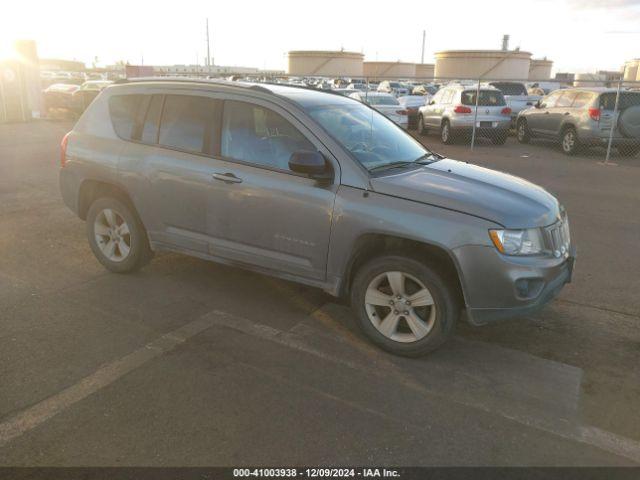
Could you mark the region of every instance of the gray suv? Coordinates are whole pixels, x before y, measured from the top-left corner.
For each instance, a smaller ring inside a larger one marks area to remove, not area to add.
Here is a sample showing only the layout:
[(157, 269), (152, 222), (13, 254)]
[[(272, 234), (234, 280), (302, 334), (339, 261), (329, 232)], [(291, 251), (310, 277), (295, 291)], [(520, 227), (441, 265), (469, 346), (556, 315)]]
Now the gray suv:
[(519, 178), (433, 154), (389, 119), (359, 101), (311, 89), (230, 82), (146, 79), (109, 86), (96, 99), (62, 141), (60, 188), (65, 204), (87, 223), (88, 241), (98, 260), (109, 270), (121, 273), (133, 271), (149, 262), (155, 251), (172, 251), (237, 266), (316, 287), (351, 302), (360, 329), (378, 346), (399, 355), (414, 356), (427, 353), (446, 341), (461, 313), (473, 324), (530, 313), (546, 304), (571, 278), (574, 258), (566, 212), (550, 193)]
[(620, 93), (616, 111), (616, 89), (592, 87), (557, 90), (544, 97), (533, 107), (522, 111), (517, 118), (517, 138), (522, 143), (527, 143), (533, 138), (547, 138), (559, 141), (564, 153), (571, 155), (575, 154), (581, 146), (607, 146), (613, 124), (613, 134), (612, 143), (622, 156), (635, 156), (640, 150), (640, 91), (624, 91)]
[(477, 87), (454, 84), (440, 89), (426, 105), (419, 108), (418, 117), (418, 133), (425, 136), (429, 130), (439, 131), (443, 143), (448, 144), (454, 143), (456, 139), (465, 134), (471, 134), (475, 121), (476, 125), (475, 133), (477, 136), (490, 138), (494, 144), (501, 145), (506, 142), (511, 122), (511, 109), (507, 104), (501, 91), (491, 86), (482, 86), (476, 103)]

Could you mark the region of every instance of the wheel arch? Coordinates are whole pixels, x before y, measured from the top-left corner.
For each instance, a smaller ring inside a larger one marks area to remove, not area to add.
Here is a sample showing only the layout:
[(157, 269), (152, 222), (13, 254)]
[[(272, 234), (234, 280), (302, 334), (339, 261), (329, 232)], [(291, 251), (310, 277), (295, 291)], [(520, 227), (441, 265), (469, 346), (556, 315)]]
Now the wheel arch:
[(353, 245), (344, 273), (339, 292), (341, 298), (346, 298), (350, 293), (352, 284), (356, 274), (360, 267), (370, 260), (386, 254), (399, 254), (420, 260), (428, 260), (428, 264), (436, 269), (454, 288), (456, 295), (462, 306), (466, 305), (466, 299), (460, 269), (453, 254), (441, 245), (386, 234), (372, 233), (367, 233), (360, 236)]
[(88, 210), (93, 202), (102, 197), (113, 197), (125, 202), (139, 219), (140, 217), (136, 208), (130, 196), (125, 189), (118, 185), (100, 180), (90, 179), (84, 179), (80, 185), (78, 192), (78, 215), (81, 219), (86, 220)]

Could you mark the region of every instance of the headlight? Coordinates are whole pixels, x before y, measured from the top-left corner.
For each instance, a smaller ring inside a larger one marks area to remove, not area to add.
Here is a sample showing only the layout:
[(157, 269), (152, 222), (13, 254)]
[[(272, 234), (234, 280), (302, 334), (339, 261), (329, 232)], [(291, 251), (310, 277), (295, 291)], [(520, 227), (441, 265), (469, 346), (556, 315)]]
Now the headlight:
[(544, 249), (544, 245), (540, 229), (534, 228), (532, 229), (506, 230), (489, 230), (489, 234), (496, 248), (502, 253), (508, 255), (534, 255), (543, 253)]

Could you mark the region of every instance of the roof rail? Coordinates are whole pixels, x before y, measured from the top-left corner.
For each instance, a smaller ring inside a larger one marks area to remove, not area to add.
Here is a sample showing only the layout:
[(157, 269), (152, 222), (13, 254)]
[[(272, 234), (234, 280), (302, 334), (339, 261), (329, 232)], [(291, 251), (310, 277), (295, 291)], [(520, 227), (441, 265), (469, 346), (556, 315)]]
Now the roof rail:
[(114, 82), (114, 84), (124, 84), (133, 83), (152, 82), (183, 83), (191, 83), (212, 84), (243, 88), (252, 88), (271, 93), (268, 89), (252, 83), (232, 81), (224, 79), (216, 78), (179, 77), (161, 76), (152, 76), (150, 77), (139, 77), (119, 79)]

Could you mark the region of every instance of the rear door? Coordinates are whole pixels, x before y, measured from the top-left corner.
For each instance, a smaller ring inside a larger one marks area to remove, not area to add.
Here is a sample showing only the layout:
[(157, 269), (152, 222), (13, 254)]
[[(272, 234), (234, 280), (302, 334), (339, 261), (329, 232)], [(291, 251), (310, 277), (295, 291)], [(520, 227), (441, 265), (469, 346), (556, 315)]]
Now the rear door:
[(214, 147), (215, 133), (221, 112), (222, 101), (203, 95), (194, 95), (191, 91), (177, 92), (165, 95), (161, 94), (145, 96), (144, 105), (133, 136), (133, 141), (127, 144), (119, 159), (119, 173), (122, 183), (131, 195), (152, 240), (183, 249), (207, 253), (207, 203), (214, 165), (209, 155)]

